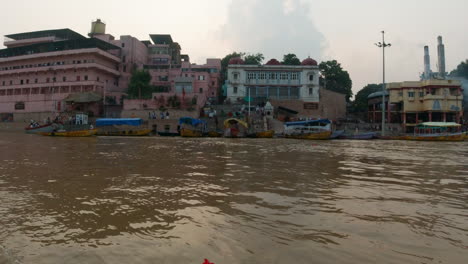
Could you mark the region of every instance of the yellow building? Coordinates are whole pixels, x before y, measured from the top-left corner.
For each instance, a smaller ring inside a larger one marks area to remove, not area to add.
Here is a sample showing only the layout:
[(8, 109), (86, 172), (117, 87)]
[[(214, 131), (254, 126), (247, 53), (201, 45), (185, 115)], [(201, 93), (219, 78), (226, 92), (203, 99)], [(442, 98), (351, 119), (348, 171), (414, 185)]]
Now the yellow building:
[(386, 86), (389, 93), (389, 104), (387, 104), (387, 122), (392, 123), (401, 122), (408, 132), (416, 125), (421, 122), (455, 122), (460, 123), (463, 113), (463, 109), (462, 105), (463, 97), (461, 82), (453, 80), (425, 80), (423, 81), (414, 81), (394, 83), (390, 83)]

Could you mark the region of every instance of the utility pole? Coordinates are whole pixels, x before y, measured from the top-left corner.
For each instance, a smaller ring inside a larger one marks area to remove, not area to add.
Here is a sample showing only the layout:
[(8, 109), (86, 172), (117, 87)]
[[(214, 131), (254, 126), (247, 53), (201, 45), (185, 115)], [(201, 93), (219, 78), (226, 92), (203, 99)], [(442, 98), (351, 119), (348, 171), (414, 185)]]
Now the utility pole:
[(376, 46), (380, 48), (382, 48), (383, 56), (383, 73), (382, 92), (382, 130), (381, 135), (384, 136), (385, 132), (385, 94), (386, 90), (385, 75), (385, 49), (386, 47), (390, 47), (392, 45), (389, 43), (385, 43), (385, 33), (386, 32), (382, 31), (382, 42), (375, 43)]

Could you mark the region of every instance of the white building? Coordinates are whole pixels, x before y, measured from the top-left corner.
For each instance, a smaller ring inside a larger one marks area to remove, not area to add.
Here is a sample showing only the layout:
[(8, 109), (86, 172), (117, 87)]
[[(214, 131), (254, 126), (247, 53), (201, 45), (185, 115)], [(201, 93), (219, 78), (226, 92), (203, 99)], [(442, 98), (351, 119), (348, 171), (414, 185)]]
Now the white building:
[(301, 64), (296, 66), (290, 65), (283, 65), (275, 59), (270, 60), (264, 65), (245, 65), (241, 58), (234, 58), (229, 61), (227, 75), (227, 98), (232, 102), (242, 101), (250, 95), (253, 101), (260, 102), (272, 99), (277, 100), (300, 100), (304, 102), (319, 103), (319, 68), (316, 61), (310, 58), (305, 59)]

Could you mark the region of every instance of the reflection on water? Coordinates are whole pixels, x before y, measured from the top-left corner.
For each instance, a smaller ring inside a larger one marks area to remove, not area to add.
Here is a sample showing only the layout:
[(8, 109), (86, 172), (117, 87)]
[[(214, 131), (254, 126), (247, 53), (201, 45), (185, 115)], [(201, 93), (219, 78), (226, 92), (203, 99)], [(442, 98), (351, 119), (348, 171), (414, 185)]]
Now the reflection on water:
[(275, 139), (256, 140), (244, 139), (120, 138), (51, 138), (3, 132), (0, 142), (0, 262), (18, 263), (201, 263), (205, 257), (216, 263), (286, 263), (324, 263), (464, 263), (468, 255), (468, 142), (454, 143), (387, 141), (306, 141)]

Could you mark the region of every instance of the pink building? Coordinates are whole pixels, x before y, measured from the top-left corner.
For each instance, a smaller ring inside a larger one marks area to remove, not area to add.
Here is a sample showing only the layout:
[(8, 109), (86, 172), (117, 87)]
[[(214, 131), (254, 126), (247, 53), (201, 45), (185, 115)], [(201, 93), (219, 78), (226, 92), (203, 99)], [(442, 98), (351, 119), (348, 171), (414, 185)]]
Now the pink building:
[[(117, 106), (121, 109), (140, 109), (166, 107), (172, 107), (167, 102), (176, 96), (182, 102), (178, 108), (191, 107), (197, 108), (202, 106), (211, 98), (217, 98), (220, 81), (221, 59), (208, 59), (206, 64), (202, 65), (191, 64), (188, 55), (183, 55), (179, 44), (173, 41), (171, 35), (151, 34), (149, 40), (141, 41), (134, 37), (126, 35), (117, 39), (106, 32), (106, 26), (101, 20), (93, 21), (89, 39), (69, 29), (49, 30), (7, 35), (4, 44), (7, 48), (0, 51), (0, 113), (30, 113), (76, 111), (81, 111), (96, 115), (102, 115), (104, 109), (108, 109), (112, 106)], [(132, 71), (136, 69), (147, 69), (152, 78), (151, 83), (159, 92), (143, 100), (123, 100), (131, 78)]]
[[(59, 29), (7, 35), (4, 44), (7, 48), (0, 51), (0, 113), (62, 112), (67, 111), (83, 111), (98, 115), (100, 111), (97, 99), (101, 100), (105, 90), (112, 90), (117, 89), (120, 75), (119, 68), (120, 60), (119, 56), (120, 48), (109, 43), (93, 38), (87, 38), (69, 29)], [(78, 100), (75, 94), (84, 94)]]

